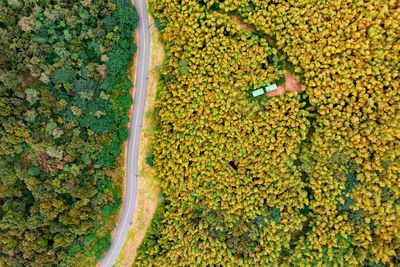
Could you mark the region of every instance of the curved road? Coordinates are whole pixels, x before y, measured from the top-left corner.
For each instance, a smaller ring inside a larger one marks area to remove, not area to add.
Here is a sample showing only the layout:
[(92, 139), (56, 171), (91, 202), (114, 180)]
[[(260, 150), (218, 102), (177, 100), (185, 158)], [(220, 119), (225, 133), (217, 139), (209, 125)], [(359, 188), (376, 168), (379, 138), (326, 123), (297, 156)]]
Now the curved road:
[(141, 128), (146, 97), (150, 52), (150, 30), (148, 17), (146, 0), (136, 0), (135, 5), (139, 16), (138, 33), (138, 57), (134, 95), (133, 112), (131, 116), (130, 133), (128, 143), (127, 155), (126, 178), (125, 193), (122, 213), (112, 241), (111, 245), (104, 258), (99, 265), (101, 267), (112, 267), (125, 241), (132, 220), (136, 202), (137, 188), (137, 178), (139, 173), (138, 166), (138, 156)]

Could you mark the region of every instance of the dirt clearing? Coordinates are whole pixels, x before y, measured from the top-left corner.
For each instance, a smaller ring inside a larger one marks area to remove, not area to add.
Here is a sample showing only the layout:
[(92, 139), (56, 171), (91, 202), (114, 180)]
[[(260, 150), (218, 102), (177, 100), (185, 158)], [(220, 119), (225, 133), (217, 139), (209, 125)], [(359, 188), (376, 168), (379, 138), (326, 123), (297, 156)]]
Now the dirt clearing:
[(283, 94), (286, 92), (300, 92), (302, 88), (301, 84), (298, 78), (294, 75), (288, 71), (286, 71), (285, 76), (285, 83), (281, 86), (280, 86), (275, 90), (266, 94), (270, 97), (278, 96)]
[(231, 17), (236, 23), (239, 27), (245, 30), (253, 32), (256, 32), (255, 28), (246, 24), (240, 20), (237, 16), (231, 16)]

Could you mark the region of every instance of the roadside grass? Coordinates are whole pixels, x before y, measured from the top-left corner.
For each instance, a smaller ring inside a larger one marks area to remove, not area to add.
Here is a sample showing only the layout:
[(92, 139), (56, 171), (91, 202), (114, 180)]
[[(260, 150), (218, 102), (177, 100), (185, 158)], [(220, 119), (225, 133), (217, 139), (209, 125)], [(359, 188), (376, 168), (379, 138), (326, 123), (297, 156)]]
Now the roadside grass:
[[(110, 183), (116, 186), (111, 190), (113, 195), (116, 196), (116, 203), (111, 207), (106, 207), (102, 212), (107, 215), (105, 219), (98, 223), (103, 227), (95, 233), (98, 240), (95, 245), (105, 247), (97, 253), (89, 260), (93, 260), (89, 263), (79, 258), (72, 264), (75, 266), (82, 267), (86, 266), (99, 265), (99, 261), (105, 256), (106, 250), (110, 245), (115, 233), (115, 230), (122, 212), (122, 201), (125, 195), (126, 163), (128, 141), (124, 141), (122, 145), (121, 152), (115, 160), (115, 168), (112, 170), (105, 170), (105, 174), (110, 177)], [(137, 58), (137, 54), (135, 51), (134, 57), (128, 68), (128, 75), (130, 72), (130, 75), (132, 86), (135, 82), (135, 74)], [(133, 85), (130, 90), (130, 94), (133, 95)], [(129, 115), (133, 108), (133, 103), (129, 110)], [(137, 39), (136, 36), (134, 42), (137, 43)], [(130, 125), (126, 125), (127, 129)]]
[(145, 113), (142, 125), (142, 131), (139, 150), (139, 167), (138, 188), (135, 212), (132, 225), (130, 227), (126, 241), (116, 261), (115, 266), (132, 266), (135, 259), (137, 250), (142, 242), (145, 236), (154, 214), (161, 200), (159, 184), (154, 175), (154, 170), (150, 165), (146, 163), (146, 159), (151, 153), (151, 145), (154, 129), (157, 123), (157, 113), (154, 106), (156, 97), (160, 66), (162, 65), (164, 56), (164, 49), (160, 39), (158, 30), (156, 29), (153, 17), (149, 16), (149, 20), (151, 27), (151, 50), (149, 78), (145, 108)]

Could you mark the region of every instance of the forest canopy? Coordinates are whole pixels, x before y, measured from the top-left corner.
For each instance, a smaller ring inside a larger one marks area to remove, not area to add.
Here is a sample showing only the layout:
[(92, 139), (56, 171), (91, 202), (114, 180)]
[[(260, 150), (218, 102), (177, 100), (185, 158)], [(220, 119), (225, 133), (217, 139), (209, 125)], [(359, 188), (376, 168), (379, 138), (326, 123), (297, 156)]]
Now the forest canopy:
[(0, 266), (94, 266), (109, 245), (113, 223), (112, 216), (121, 204), (120, 177), (112, 175), (116, 157), (121, 154), (121, 145), (128, 135), (126, 125), (129, 120), (127, 113), (131, 103), (129, 65), (136, 48), (132, 37), (138, 20), (136, 12), (129, 0), (68, 1), (64, 0), (0, 0), (0, 203)]
[[(156, 215), (136, 258), (136, 266), (395, 266), (400, 264), (400, 76), (400, 7), (398, 1), (242, 0), (150, 0), (157, 27), (161, 32), (166, 51), (166, 59), (161, 70), (158, 98), (159, 122), (153, 147), (153, 162), (165, 199)], [(280, 80), (286, 71), (290, 71), (301, 80), (303, 90), (300, 94), (291, 92), (275, 97), (252, 98), (251, 90)]]

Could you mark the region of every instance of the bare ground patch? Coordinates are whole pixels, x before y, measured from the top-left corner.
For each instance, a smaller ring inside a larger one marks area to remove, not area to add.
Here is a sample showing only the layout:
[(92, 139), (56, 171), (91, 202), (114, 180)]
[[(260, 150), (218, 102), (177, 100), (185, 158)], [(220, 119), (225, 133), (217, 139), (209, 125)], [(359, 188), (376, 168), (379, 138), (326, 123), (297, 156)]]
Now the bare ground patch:
[(275, 90), (268, 93), (266, 94), (270, 97), (278, 96), (283, 94), (287, 92), (300, 92), (302, 89), (301, 83), (297, 77), (288, 71), (286, 71), (285, 76), (285, 83), (281, 86), (280, 86)]
[(256, 32), (255, 28), (246, 24), (240, 20), (237, 16), (231, 16), (231, 17), (239, 27), (245, 30), (253, 32)]

